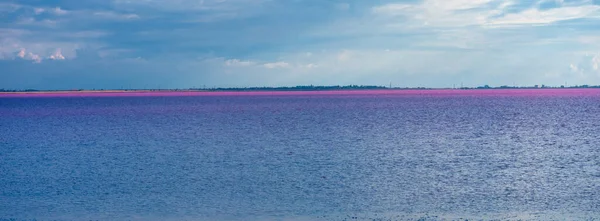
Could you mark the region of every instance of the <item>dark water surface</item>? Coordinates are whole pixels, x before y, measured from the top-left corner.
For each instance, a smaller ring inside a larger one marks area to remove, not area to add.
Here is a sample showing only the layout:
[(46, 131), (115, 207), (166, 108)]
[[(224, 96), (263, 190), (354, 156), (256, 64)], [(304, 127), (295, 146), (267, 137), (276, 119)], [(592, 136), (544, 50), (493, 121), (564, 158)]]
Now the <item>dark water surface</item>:
[(176, 97), (39, 97), (0, 98), (0, 219), (117, 220), (289, 220), (397, 219), (426, 218), (431, 219), (472, 217), (479, 218), (531, 219), (566, 218), (586, 219), (599, 217), (600, 205), (600, 95), (581, 96), (483, 96), (355, 95), (198, 96)]

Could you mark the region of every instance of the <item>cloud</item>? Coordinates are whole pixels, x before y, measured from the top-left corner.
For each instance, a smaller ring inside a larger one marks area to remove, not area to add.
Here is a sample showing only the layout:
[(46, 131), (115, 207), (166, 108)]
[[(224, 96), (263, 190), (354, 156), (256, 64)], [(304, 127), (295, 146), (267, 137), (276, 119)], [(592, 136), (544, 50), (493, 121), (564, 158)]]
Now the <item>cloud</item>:
[(224, 62), (226, 66), (248, 66), (253, 65), (256, 63), (249, 61), (242, 61), (238, 59), (229, 59)]
[(286, 62), (275, 62), (271, 63), (267, 63), (263, 64), (264, 67), (270, 69), (281, 68), (285, 68), (290, 67), (290, 64)]
[[(451, 87), (451, 83), (464, 82), (466, 86), (510, 84), (547, 84), (568, 82), (600, 82), (600, 78), (594, 78), (600, 71), (600, 40), (597, 36), (598, 6), (587, 0), (556, 1), (552, 0), (530, 1), (503, 0), (335, 1), (211, 0), (141, 0), (73, 1), (21, 1), (20, 5), (0, 3), (0, 13), (7, 15), (0, 30), (0, 70), (9, 70), (13, 73), (29, 72), (28, 78), (46, 79), (36, 74), (42, 69), (59, 76), (71, 76), (49, 84), (74, 86), (79, 85), (122, 85), (121, 81), (159, 83), (172, 78), (173, 87), (194, 86), (197, 82), (220, 86), (323, 84), (387, 84), (391, 81), (397, 86), (418, 86)], [(26, 79), (19, 83), (0, 73), (0, 88), (10, 80), (15, 87), (30, 85)], [(81, 70), (86, 70), (87, 78), (81, 77)], [(98, 78), (104, 80), (105, 84), (95, 84)]]
[(397, 3), (389, 3), (391, 4), (387, 4), (373, 7), (372, 10), (373, 13), (378, 14), (392, 16), (400, 15), (404, 15), (411, 10), (416, 8), (416, 5)]
[(456, 27), (474, 25), (490, 27), (497, 27), (509, 25), (513, 26), (518, 25), (547, 24), (562, 21), (589, 17), (597, 14), (600, 8), (600, 6), (595, 5), (584, 2), (578, 5), (573, 3), (568, 4), (558, 0), (558, 7), (547, 9), (542, 9), (538, 8), (541, 1), (533, 5), (526, 9), (517, 11), (506, 11), (509, 7), (516, 4), (513, 0), (424, 0), (421, 4), (414, 4), (392, 3), (373, 7), (371, 11), (377, 15), (391, 17), (400, 17), (405, 19), (413, 24), (413, 26)]
[[(600, 52), (578, 52), (572, 54), (572, 58), (568, 59), (572, 61), (569, 65), (569, 70), (571, 75), (565, 75), (565, 81), (571, 82), (575, 84), (596, 84), (592, 83), (595, 77), (596, 79), (600, 78)], [(575, 80), (583, 80), (576, 83)]]
[(94, 12), (93, 15), (96, 16), (101, 17), (106, 19), (123, 20), (139, 19), (140, 17), (139, 15), (135, 14), (125, 14), (119, 13), (112, 11), (97, 11), (99, 12)]
[[(415, 16), (412, 18), (419, 18), (426, 19), (450, 14), (457, 17), (457, 12), (466, 13), (471, 13), (464, 10), (483, 8), (495, 0), (425, 0), (419, 4), (391, 3), (373, 7), (372, 11), (377, 14), (389, 15), (393, 16), (402, 15), (406, 15)], [(424, 12), (425, 14), (419, 16), (411, 13)]]
[(34, 12), (36, 15), (38, 14), (41, 14), (45, 12), (47, 10), (44, 8), (36, 8), (35, 7)]
[(301, 67), (307, 68), (310, 69), (319, 67), (318, 65), (311, 63), (310, 64), (302, 65)]
[[(450, 87), (462, 82), (467, 86), (477, 86), (486, 84), (499, 86), (517, 83), (521, 85), (531, 85), (535, 84), (562, 85), (567, 77), (572, 84), (581, 84), (594, 79), (595, 72), (583, 71), (579, 68), (580, 73), (576, 75), (569, 75), (570, 64), (577, 68), (578, 63), (564, 58), (580, 56), (575, 54), (560, 52), (548, 54), (541, 51), (531, 50), (539, 46), (529, 45), (516, 49), (497, 51), (492, 56), (484, 51), (432, 51), (399, 49), (389, 50), (354, 49), (332, 50), (317, 52), (313, 52), (312, 56), (306, 57), (304, 51), (281, 56), (290, 66), (285, 69), (277, 69), (278, 76), (286, 79), (281, 81), (290, 84), (294, 82), (312, 83), (325, 82), (319, 84), (388, 84), (391, 80), (395, 85), (404, 86)], [(261, 71), (249, 68), (240, 71), (250, 75)], [(591, 57), (585, 59), (585, 65), (590, 66), (589, 70), (593, 70), (589, 63)], [(596, 59), (598, 63), (600, 68), (600, 59)], [(344, 58), (340, 62), (340, 54)], [(546, 59), (540, 60), (541, 55)]]
[(62, 54), (60, 47), (59, 49), (58, 49), (51, 55), (50, 55), (49, 59), (54, 60), (65, 60), (65, 58)]
[(35, 54), (34, 54), (30, 52), (29, 54), (28, 52), (28, 57), (29, 59), (34, 61), (34, 63), (40, 63), (42, 59), (41, 58), (39, 55)]
[(425, 0), (423, 5), (428, 8), (433, 10), (446, 11), (453, 11), (473, 9), (480, 8), (485, 6), (494, 1), (495, 0)]
[(584, 18), (593, 15), (600, 10), (600, 6), (592, 5), (584, 5), (586, 6), (567, 7), (563, 7), (546, 10), (540, 10), (535, 8), (526, 10), (519, 13), (509, 14), (503, 17), (489, 22), (490, 25), (518, 25), (541, 24), (547, 24), (556, 22), (561, 21)]
[[(54, 15), (61, 16), (69, 14), (69, 10), (65, 10), (59, 7), (50, 8), (44, 7), (31, 7), (27, 6), (27, 8), (32, 8), (35, 15), (40, 15), (46, 13), (52, 14)], [(19, 7), (23, 7), (25, 6), (21, 6)]]
[(68, 10), (64, 9), (61, 7), (39, 7), (27, 5), (18, 5), (14, 6), (25, 10), (15, 10), (8, 12), (15, 18), (18, 24), (23, 24), (34, 25), (32, 24), (42, 25), (55, 24), (59, 21), (69, 25), (80, 23), (90, 23), (99, 21), (89, 18), (97, 17), (102, 19), (119, 20), (139, 19), (141, 17), (137, 14), (131, 13), (124, 13), (111, 7), (103, 7), (102, 9), (76, 8)]
[(25, 49), (21, 49), (17, 54), (17, 57), (27, 60), (31, 60), (35, 63), (39, 63), (43, 60), (42, 59), (39, 55), (29, 52), (28, 53)]
[[(33, 52), (29, 51), (25, 48), (21, 48), (15, 53), (13, 57), (11, 57), (3, 56), (3, 59), (10, 59), (19, 58), (25, 60), (30, 60), (34, 62), (35, 63), (40, 63), (44, 60), (43, 56), (40, 56), (40, 54)], [(53, 53), (46, 57), (47, 59), (52, 60), (65, 60), (65, 56), (62, 54), (62, 50), (58, 47)]]
[[(284, 68), (290, 70), (300, 70), (313, 69), (319, 67), (319, 65), (303, 60), (296, 60), (294, 64), (287, 62), (279, 61), (275, 62), (263, 61), (257, 61), (259, 62), (245, 60), (235, 59), (228, 59), (223, 61), (224, 66), (229, 67), (233, 67), (253, 69), (257, 67), (260, 67), (268, 69), (282, 69)], [(209, 61), (215, 59), (219, 60), (222, 58), (212, 58), (210, 59), (204, 59), (204, 61)], [(297, 56), (300, 57), (307, 57), (305, 52), (303, 56)]]
[(0, 54), (4, 54), (0, 60), (12, 60), (17, 58), (42, 62), (46, 59), (61, 60), (68, 58), (75, 58), (77, 50), (83, 47), (99, 47), (97, 43), (93, 43), (96, 39), (106, 35), (106, 33), (96, 31), (66, 32), (53, 31), (37, 30), (37, 26), (26, 29), (0, 29)]
[(25, 49), (21, 49), (17, 55), (17, 56), (21, 58), (25, 58), (26, 53)]
[(600, 54), (596, 54), (592, 59), (591, 61), (593, 70), (596, 71), (600, 70), (599, 69), (600, 63)]
[[(412, 4), (392, 3), (373, 7), (371, 11), (376, 15), (388, 17), (399, 17), (407, 20), (416, 26), (462, 26), (478, 24), (483, 24), (488, 17), (497, 13), (497, 10), (501, 10), (505, 5), (501, 4), (495, 8), (491, 8), (490, 3), (495, 2), (494, 0), (455, 0), (451, 1), (445, 0), (425, 0), (419, 4)], [(405, 20), (396, 20), (401, 22)], [(509, 1), (501, 1), (505, 3)]]
[(578, 72), (579, 71), (579, 67), (578, 66), (574, 64), (570, 64), (570, 66), (569, 67), (572, 72)]
[(57, 15), (65, 15), (69, 13), (68, 11), (60, 8), (61, 7), (57, 7), (53, 9), (52, 8), (51, 12)]

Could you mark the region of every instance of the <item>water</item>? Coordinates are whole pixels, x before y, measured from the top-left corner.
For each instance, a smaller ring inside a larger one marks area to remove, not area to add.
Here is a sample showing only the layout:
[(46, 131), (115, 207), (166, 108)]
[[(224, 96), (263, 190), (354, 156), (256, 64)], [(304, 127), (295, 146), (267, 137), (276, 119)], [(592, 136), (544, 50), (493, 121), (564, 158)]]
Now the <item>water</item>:
[(0, 96), (0, 219), (82, 220), (367, 220), (488, 218), (527, 219), (600, 218), (600, 90), (580, 91), (509, 91), (442, 93), (426, 92), (366, 92), (329, 94), (325, 93), (218, 94), (193, 96), (40, 96)]

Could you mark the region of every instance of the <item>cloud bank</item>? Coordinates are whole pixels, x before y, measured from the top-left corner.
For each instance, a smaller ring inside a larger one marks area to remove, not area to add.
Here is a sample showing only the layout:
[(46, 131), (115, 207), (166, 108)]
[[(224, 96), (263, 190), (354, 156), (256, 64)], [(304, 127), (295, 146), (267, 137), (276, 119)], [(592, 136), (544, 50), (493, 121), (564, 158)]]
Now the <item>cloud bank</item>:
[(567, 81), (571, 84), (600, 84), (600, 42), (595, 26), (600, 20), (600, 6), (589, 0), (548, 0), (532, 1), (496, 0), (445, 0), (395, 1), (385, 0), (363, 1), (343, 0), (325, 1), (208, 0), (83, 1), (58, 0), (0, 3), (1, 22), (0, 39), (0, 88), (17, 89), (33, 88), (46, 89), (147, 87), (184, 88), (205, 85), (224, 87), (231, 86), (267, 86), (361, 84), (387, 85), (391, 82), (397, 86), (451, 87), (458, 84), (466, 86), (528, 84), (560, 85)]

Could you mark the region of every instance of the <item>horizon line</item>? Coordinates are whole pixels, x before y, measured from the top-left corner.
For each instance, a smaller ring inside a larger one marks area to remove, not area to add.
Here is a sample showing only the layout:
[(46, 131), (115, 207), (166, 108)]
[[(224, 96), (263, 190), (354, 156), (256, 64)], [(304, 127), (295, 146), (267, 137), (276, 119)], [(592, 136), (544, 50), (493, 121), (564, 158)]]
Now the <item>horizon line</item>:
[(490, 86), (488, 85), (472, 87), (392, 87), (373, 85), (318, 85), (276, 86), (261, 86), (239, 87), (206, 87), (200, 88), (196, 87), (186, 88), (114, 88), (102, 88), (98, 89), (94, 88), (90, 89), (79, 88), (69, 89), (8, 89), (0, 88), (0, 93), (23, 92), (125, 92), (136, 91), (140, 92), (149, 91), (191, 91), (203, 91), (207, 92), (214, 91), (299, 91), (344, 90), (371, 90), (375, 89), (380, 90), (449, 90), (498, 89), (557, 89), (580, 88), (600, 88), (600, 85), (579, 85), (567, 86), (563, 85), (557, 86), (550, 86), (542, 84), (543, 85), (521, 86), (509, 86), (505, 85), (499, 86)]

